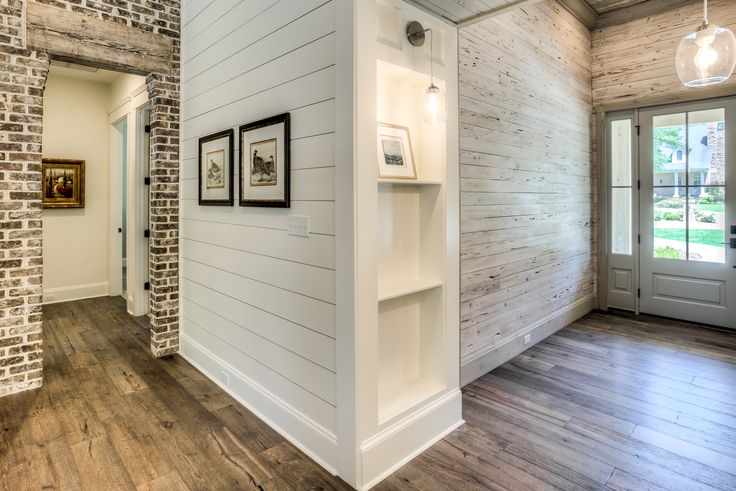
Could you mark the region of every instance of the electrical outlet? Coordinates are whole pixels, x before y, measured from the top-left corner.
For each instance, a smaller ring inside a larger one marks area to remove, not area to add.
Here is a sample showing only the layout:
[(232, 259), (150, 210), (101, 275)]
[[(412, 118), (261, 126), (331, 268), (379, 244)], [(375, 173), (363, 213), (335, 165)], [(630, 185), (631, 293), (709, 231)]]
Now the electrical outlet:
[(309, 237), (309, 216), (301, 216), (293, 215), (288, 217), (288, 235), (294, 236), (305, 237)]
[(531, 336), (532, 335), (528, 334), (524, 336), (524, 344), (525, 346), (530, 344), (531, 340)]
[(230, 384), (230, 377), (229, 373), (225, 372), (226, 371), (221, 371), (221, 379), (223, 383), (227, 386), (231, 385)]

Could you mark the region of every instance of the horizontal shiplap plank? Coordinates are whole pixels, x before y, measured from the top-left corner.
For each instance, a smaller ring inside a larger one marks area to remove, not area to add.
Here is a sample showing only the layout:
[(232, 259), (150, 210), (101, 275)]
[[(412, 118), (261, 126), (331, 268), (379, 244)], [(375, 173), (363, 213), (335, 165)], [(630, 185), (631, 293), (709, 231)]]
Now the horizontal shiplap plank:
[(274, 287), (269, 286), (236, 274), (183, 258), (181, 262), (182, 274), (183, 279), (198, 283), (212, 289), (223, 292), (253, 307), (258, 308), (289, 321), (330, 337), (335, 337), (335, 330), (334, 305), (305, 296)]
[(334, 304), (335, 300), (334, 270), (317, 267), (273, 257), (213, 245), (205, 242), (183, 239), (181, 247), (180, 257), (216, 268), (226, 270), (264, 284)]
[(184, 280), (182, 284), (182, 296), (188, 299), (192, 299), (201, 306), (213, 312), (226, 313), (228, 318), (241, 327), (273, 343), (331, 371), (336, 372), (335, 353), (335, 339), (294, 323), (263, 310), (252, 306), (223, 292), (215, 290), (189, 280)]
[(246, 355), (230, 344), (228, 340), (219, 336), (214, 326), (205, 327), (195, 323), (183, 315), (181, 319), (181, 325), (182, 335), (205, 347), (216, 356), (235, 368), (260, 387), (278, 400), (302, 414), (323, 428), (334, 433), (336, 429), (336, 408), (332, 405), (277, 373), (267, 365), (262, 364)]
[(282, 209), (251, 207), (238, 207), (236, 198), (235, 206), (200, 206), (195, 198), (181, 200), (180, 204), (182, 216), (191, 220), (251, 227), (272, 229), (287, 231), (289, 216), (293, 215), (306, 216), (310, 217), (310, 230), (311, 234), (335, 235), (334, 212), (334, 202), (328, 201), (292, 201), (287, 215)]
[(182, 239), (197, 240), (219, 246), (261, 255), (334, 270), (334, 237), (317, 235), (311, 235), (309, 238), (290, 236), (284, 231), (276, 229), (251, 227), (194, 220), (184, 217), (181, 235)]
[(330, 404), (335, 406), (335, 373), (328, 370), (242, 327), (227, 318), (224, 312), (217, 312), (206, 309), (194, 298), (189, 298), (181, 315), (199, 326), (210, 326), (221, 339), (225, 340), (237, 350), (260, 363), (270, 366), (275, 372)]

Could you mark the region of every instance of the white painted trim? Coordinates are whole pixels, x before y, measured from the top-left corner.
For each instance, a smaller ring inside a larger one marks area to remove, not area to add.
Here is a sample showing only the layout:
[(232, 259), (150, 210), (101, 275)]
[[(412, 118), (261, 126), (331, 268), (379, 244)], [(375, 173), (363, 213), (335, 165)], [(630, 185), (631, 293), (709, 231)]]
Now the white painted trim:
[(335, 114), (335, 271), (336, 364), (337, 430), (339, 436), (336, 466), (342, 479), (351, 484), (356, 483), (359, 458), (357, 428), (358, 409), (356, 343), (356, 269), (357, 243), (355, 235), (357, 193), (356, 188), (354, 163), (355, 159), (356, 121), (353, 103), (356, 99), (355, 58), (357, 7), (354, 2), (342, 1), (334, 4), (336, 33)]
[(109, 295), (109, 282), (100, 282), (98, 283), (86, 284), (44, 289), (43, 294), (43, 303), (44, 305), (105, 296)]
[(108, 115), (112, 118), (116, 119), (120, 119), (120, 117), (115, 118), (115, 115), (118, 114), (123, 109), (127, 115), (128, 111), (128, 107), (132, 99), (130, 95), (124, 97), (115, 104), (114, 103), (108, 111)]
[[(480, 352), (461, 366), (461, 387), (491, 371), (517, 355), (588, 313), (595, 308), (596, 294), (590, 294), (540, 320), (501, 344)], [(531, 343), (525, 346), (522, 339), (527, 335), (531, 335)]]
[(109, 163), (109, 228), (108, 232), (109, 242), (108, 276), (110, 284), (109, 295), (120, 295), (123, 291), (122, 284), (122, 234), (117, 230), (123, 226), (121, 222), (122, 212), (122, 168), (123, 164), (121, 156), (122, 152), (123, 139), (117, 125), (128, 118), (127, 107), (121, 106), (116, 111), (109, 114), (109, 139), (110, 143), (109, 150), (110, 154)]
[(456, 416), (461, 413), (462, 403), (462, 394), (459, 389), (455, 389), (408, 416), (364, 442), (361, 447), (363, 485), (357, 489), (368, 490), (462, 425), (464, 420), (457, 420)]
[[(213, 382), (302, 451), (333, 475), (338, 475), (335, 465), (338, 450), (337, 439), (335, 435), (312, 421), (227, 363), (187, 336), (182, 333), (180, 339), (180, 355)], [(229, 386), (212, 374), (219, 373), (229, 375)]]

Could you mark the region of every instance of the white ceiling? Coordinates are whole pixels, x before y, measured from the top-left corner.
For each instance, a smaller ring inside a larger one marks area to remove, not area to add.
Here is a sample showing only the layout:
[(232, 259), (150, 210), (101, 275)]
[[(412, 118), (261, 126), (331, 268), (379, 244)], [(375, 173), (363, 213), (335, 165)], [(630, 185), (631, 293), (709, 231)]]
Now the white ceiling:
[(56, 76), (105, 84), (111, 84), (120, 77), (126, 75), (118, 72), (92, 68), (74, 64), (52, 60), (49, 75)]

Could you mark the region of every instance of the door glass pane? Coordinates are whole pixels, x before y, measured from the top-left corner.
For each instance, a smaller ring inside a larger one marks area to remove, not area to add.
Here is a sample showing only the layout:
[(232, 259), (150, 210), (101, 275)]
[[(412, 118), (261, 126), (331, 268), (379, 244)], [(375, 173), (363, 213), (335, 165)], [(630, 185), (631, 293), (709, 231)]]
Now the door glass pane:
[(680, 193), (679, 187), (661, 187), (652, 189), (654, 193), (653, 200), (654, 204), (653, 221), (653, 257), (657, 258), (686, 260), (687, 246), (685, 214), (686, 199)]
[(615, 254), (624, 254), (628, 255), (632, 253), (631, 246), (631, 188), (612, 188), (612, 217), (611, 221), (612, 225), (611, 253)]
[(688, 113), (689, 173), (688, 183), (693, 186), (725, 185), (725, 108), (707, 110)]
[(724, 189), (722, 188), (690, 187), (688, 199), (689, 206), (688, 233), (688, 260), (695, 261), (725, 263), (726, 256), (725, 211), (725, 203), (721, 201), (714, 202), (707, 190)]
[(682, 187), (678, 194), (684, 195), (686, 182), (687, 158), (685, 140), (685, 132), (686, 117), (684, 113), (657, 116), (653, 118), (653, 186)]
[(632, 152), (631, 145), (631, 119), (611, 121), (611, 158), (612, 180), (612, 186), (631, 186), (631, 156)]

